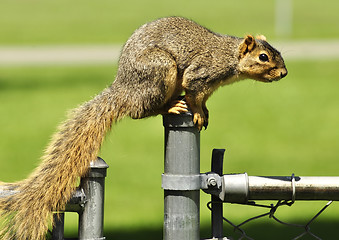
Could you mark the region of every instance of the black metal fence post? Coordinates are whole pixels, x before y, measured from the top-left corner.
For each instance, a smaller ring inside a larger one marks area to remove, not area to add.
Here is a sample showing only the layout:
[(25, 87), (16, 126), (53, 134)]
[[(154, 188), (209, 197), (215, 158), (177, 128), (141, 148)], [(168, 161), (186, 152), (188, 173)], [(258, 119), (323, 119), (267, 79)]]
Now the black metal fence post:
[[(212, 237), (217, 239), (223, 237), (223, 204), (222, 200), (218, 197), (214, 195), (211, 195), (211, 202), (212, 200), (211, 209), (212, 209), (211, 214), (211, 223)], [(223, 161), (225, 149), (213, 149), (212, 156), (212, 164), (211, 168), (212, 172), (213, 172), (221, 176), (223, 175)]]

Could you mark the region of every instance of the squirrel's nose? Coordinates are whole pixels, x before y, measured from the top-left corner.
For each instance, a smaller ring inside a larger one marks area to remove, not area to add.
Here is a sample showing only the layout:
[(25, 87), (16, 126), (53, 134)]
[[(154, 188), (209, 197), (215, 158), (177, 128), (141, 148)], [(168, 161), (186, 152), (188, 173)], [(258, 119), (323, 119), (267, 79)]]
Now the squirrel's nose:
[(288, 74), (288, 72), (286, 68), (282, 70), (280, 74), (280, 77), (283, 78)]

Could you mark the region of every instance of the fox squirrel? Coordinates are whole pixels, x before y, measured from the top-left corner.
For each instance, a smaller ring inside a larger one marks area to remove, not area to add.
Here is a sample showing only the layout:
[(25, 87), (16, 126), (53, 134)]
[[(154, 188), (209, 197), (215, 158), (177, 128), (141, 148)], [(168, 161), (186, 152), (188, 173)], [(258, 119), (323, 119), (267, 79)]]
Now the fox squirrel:
[[(77, 179), (87, 173), (90, 161), (96, 158), (106, 132), (110, 130), (112, 124), (127, 116), (136, 119), (162, 114), (170, 113), (179, 114), (190, 109), (193, 114), (193, 120), (199, 130), (208, 125), (208, 111), (206, 105), (206, 101), (217, 88), (243, 79), (249, 78), (264, 82), (270, 82), (279, 80), (288, 74), (281, 54), (266, 42), (265, 37), (261, 36), (255, 38), (249, 35), (244, 38), (221, 35), (213, 32), (188, 19), (177, 17), (160, 18), (144, 25), (137, 29), (127, 41), (122, 50), (116, 78), (112, 85), (91, 100), (72, 111), (69, 117), (59, 128), (45, 151), (41, 165), (25, 180), (15, 183), (2, 183), (0, 188), (16, 190), (16, 194), (0, 198), (0, 215), (3, 223), (1, 227), (0, 235), (1, 239), (34, 240), (41, 240), (45, 238), (48, 227), (52, 222), (52, 211), (62, 211), (76, 187)], [(185, 101), (176, 100), (182, 92), (185, 92)]]

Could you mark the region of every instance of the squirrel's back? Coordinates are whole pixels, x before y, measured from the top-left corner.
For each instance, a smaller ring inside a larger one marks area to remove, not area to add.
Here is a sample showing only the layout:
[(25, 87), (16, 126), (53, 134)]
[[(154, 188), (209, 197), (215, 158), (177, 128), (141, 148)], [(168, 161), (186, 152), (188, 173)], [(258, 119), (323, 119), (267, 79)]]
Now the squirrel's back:
[[(235, 55), (237, 47), (241, 40), (238, 38), (231, 36), (222, 35), (215, 33), (191, 20), (180, 17), (169, 17), (165, 18), (161, 18), (149, 23), (143, 25), (133, 33), (124, 46), (122, 53), (120, 63), (127, 57), (130, 59), (133, 57), (137, 58), (139, 54), (148, 49), (158, 48), (170, 53), (175, 60), (180, 70), (188, 66), (193, 58), (199, 54), (216, 51), (223, 51), (224, 56)], [(223, 49), (219, 47), (223, 45)]]

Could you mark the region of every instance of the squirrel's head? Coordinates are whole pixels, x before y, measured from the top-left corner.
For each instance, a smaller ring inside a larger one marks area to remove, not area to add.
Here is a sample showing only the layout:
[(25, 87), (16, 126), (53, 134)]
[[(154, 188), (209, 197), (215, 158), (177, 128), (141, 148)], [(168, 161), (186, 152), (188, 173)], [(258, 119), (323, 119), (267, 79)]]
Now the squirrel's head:
[(265, 36), (257, 36), (256, 40), (252, 35), (247, 35), (243, 40), (239, 46), (239, 71), (245, 78), (249, 78), (264, 82), (268, 82), (277, 81), (286, 76), (288, 72), (284, 63), (284, 61), (279, 51), (278, 51), (269, 44), (267, 42)]

